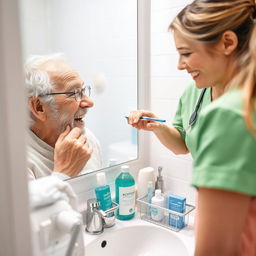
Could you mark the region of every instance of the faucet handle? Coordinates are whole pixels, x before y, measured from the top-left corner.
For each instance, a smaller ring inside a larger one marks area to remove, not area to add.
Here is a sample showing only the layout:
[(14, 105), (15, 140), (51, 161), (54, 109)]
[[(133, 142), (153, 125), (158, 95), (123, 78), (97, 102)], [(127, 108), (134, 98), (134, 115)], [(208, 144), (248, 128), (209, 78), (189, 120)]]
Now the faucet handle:
[(93, 209), (97, 207), (99, 207), (99, 202), (97, 202), (96, 198), (91, 198), (87, 200), (87, 209), (92, 209), (93, 207)]
[(94, 211), (100, 214), (103, 218), (107, 216), (107, 213), (104, 211), (100, 209), (99, 210), (100, 204), (101, 203), (97, 201), (96, 202), (94, 198), (93, 200), (89, 201), (89, 207), (92, 212)]
[(93, 201), (89, 202), (89, 205), (90, 209), (94, 210), (95, 209), (99, 209), (100, 204), (101, 203), (96, 201)]

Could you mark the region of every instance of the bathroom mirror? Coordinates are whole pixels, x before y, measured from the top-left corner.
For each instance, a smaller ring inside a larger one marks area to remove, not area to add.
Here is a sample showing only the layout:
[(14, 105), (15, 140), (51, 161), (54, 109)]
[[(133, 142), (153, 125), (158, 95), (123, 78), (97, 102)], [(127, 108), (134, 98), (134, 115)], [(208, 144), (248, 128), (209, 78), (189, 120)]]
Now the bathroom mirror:
[(126, 162), (138, 158), (138, 153), (137, 131), (126, 123), (125, 114), (133, 109), (137, 109), (137, 0), (20, 0), (21, 35), (23, 47), (23, 56), (24, 62), (31, 54), (47, 54), (57, 52), (64, 53), (68, 61), (80, 74), (87, 84), (92, 84), (92, 93), (91, 97), (94, 102), (94, 107), (90, 109), (85, 119), (85, 124), (94, 134), (100, 142), (102, 154), (102, 168)]

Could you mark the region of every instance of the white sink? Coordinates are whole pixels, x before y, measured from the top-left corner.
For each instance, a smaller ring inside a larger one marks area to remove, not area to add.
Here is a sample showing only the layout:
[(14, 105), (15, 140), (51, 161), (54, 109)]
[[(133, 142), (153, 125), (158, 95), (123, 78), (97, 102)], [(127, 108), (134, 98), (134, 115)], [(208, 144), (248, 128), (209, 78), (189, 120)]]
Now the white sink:
[(86, 234), (85, 237), (85, 255), (88, 256), (151, 256), (168, 256), (172, 255), (177, 256), (184, 256), (193, 255), (192, 252), (184, 242), (181, 236), (177, 233), (155, 225), (138, 220), (130, 221), (123, 222), (117, 221), (117, 224), (112, 228), (105, 229), (104, 233), (98, 236)]

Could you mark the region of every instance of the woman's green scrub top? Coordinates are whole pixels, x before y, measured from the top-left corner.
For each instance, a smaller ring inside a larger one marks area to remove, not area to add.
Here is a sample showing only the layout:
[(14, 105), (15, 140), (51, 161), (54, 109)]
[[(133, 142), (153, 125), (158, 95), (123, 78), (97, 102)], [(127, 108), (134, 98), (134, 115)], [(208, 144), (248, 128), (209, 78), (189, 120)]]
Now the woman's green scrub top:
[[(203, 89), (197, 89), (194, 83), (191, 83), (186, 89), (182, 95), (179, 101), (178, 107), (174, 118), (173, 125), (180, 133), (182, 137), (185, 141), (186, 145), (193, 157), (194, 157), (195, 151), (195, 147), (194, 142), (196, 139), (195, 137), (194, 139), (195, 133), (197, 129), (197, 121), (191, 126), (189, 126), (189, 120), (191, 116), (191, 115), (194, 111), (199, 98), (201, 93)], [(200, 116), (201, 110), (211, 103), (211, 89), (207, 88), (197, 113), (197, 118)]]
[[(205, 108), (201, 112), (196, 124), (196, 130), (194, 134), (196, 138), (193, 143), (193, 147), (195, 152), (194, 157), (192, 181), (192, 185), (199, 187), (206, 187), (230, 190), (251, 195), (256, 197), (256, 136), (249, 131), (246, 126), (243, 115), (243, 109), (242, 94), (241, 90), (236, 89), (228, 92)], [(254, 127), (256, 127), (256, 111), (254, 111)]]

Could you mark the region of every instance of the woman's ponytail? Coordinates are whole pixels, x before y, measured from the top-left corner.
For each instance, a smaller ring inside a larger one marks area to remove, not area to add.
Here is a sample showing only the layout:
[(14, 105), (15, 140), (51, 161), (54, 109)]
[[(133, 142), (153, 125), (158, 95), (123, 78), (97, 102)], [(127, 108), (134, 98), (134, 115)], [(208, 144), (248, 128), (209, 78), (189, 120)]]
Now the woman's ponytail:
[[(254, 118), (253, 116), (256, 109), (256, 19), (254, 19), (254, 27), (253, 27), (249, 44), (249, 48), (248, 51), (241, 61), (240, 72), (235, 82), (243, 91), (244, 103), (244, 108), (245, 112), (244, 119), (245, 117), (245, 122), (248, 128), (252, 133), (256, 134), (256, 128), (254, 124)], [(255, 8), (255, 12), (256, 14), (256, 10)]]

